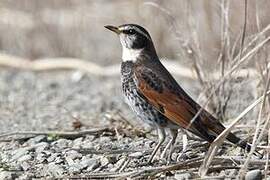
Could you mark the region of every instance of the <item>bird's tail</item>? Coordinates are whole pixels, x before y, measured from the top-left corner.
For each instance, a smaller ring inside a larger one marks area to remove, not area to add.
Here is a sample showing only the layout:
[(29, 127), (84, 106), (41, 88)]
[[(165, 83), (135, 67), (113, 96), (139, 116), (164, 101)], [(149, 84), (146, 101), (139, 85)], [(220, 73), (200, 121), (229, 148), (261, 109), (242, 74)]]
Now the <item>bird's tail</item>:
[[(236, 145), (240, 147), (248, 152), (252, 151), (251, 150), (251, 145), (246, 142), (248, 141), (242, 140), (233, 134), (231, 133), (229, 133), (227, 137), (227, 140)], [(254, 155), (260, 158), (264, 157), (263, 156), (261, 153), (255, 150), (254, 153)]]

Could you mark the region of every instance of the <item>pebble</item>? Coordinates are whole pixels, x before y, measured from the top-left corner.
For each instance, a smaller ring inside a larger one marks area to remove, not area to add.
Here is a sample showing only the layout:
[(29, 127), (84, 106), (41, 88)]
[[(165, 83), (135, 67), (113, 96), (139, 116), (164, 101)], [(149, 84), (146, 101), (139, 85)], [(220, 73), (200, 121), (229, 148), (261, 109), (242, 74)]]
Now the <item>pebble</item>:
[(114, 166), (114, 167), (109, 171), (114, 172), (120, 169), (126, 161), (128, 161), (126, 157), (125, 157), (123, 158), (122, 158), (116, 162)]
[(28, 171), (31, 167), (31, 165), (27, 162), (23, 162), (20, 164), (21, 168), (25, 171)]
[(110, 162), (108, 157), (104, 157), (104, 156), (100, 158), (101, 166), (107, 166)]
[(27, 161), (32, 159), (32, 156), (28, 154), (27, 154), (25, 155), (24, 155), (17, 159), (18, 162), (22, 162)]
[(49, 145), (47, 142), (39, 142), (41, 143), (37, 143), (35, 146), (35, 152), (38, 153), (39, 153), (47, 149), (48, 149)]
[(82, 158), (82, 154), (74, 150), (71, 150), (66, 152), (66, 157), (68, 157), (74, 160), (75, 159)]
[(45, 167), (48, 174), (52, 175), (54, 177), (59, 177), (63, 176), (64, 170), (61, 166), (56, 164), (52, 162), (53, 163), (49, 163), (47, 167)]
[(92, 171), (98, 167), (100, 166), (100, 162), (96, 159), (94, 158), (90, 158), (92, 159), (83, 159), (81, 162), (81, 166), (82, 164), (83, 168), (87, 168), (87, 171)]
[(107, 136), (103, 136), (98, 139), (98, 140), (101, 144), (108, 145), (108, 143), (111, 143), (112, 141), (111, 137)]
[(142, 152), (136, 152), (129, 154), (129, 157), (136, 158), (140, 158), (144, 155), (143, 154)]
[(245, 180), (261, 180), (262, 178), (262, 172), (260, 170), (256, 169), (257, 170), (252, 170), (246, 173)]
[(14, 150), (12, 153), (12, 157), (10, 161), (13, 162), (11, 161), (15, 161), (21, 157), (29, 153), (29, 149), (31, 148), (21, 148)]
[(71, 76), (71, 80), (74, 82), (79, 82), (84, 76), (86, 74), (80, 71), (76, 71), (74, 72), (73, 72)]
[(191, 174), (187, 173), (183, 173), (179, 174), (175, 174), (174, 177), (176, 180), (187, 180), (191, 179)]
[(71, 158), (70, 157), (66, 157), (65, 159), (68, 165), (71, 166), (74, 164), (74, 160)]
[(37, 153), (36, 160), (38, 163), (42, 163), (47, 159), (47, 155), (44, 153), (42, 152), (38, 154)]
[(62, 158), (60, 153), (52, 153), (50, 157), (47, 158), (47, 161), (50, 162), (54, 162), (58, 164), (63, 162), (63, 158)]
[(59, 139), (51, 144), (54, 146), (55, 146), (60, 149), (66, 149), (68, 146), (70, 142), (70, 140), (64, 139)]
[(37, 136), (32, 138), (28, 140), (25, 144), (32, 146), (42, 141), (46, 141), (46, 136), (44, 135), (39, 135)]
[(3, 180), (9, 180), (13, 179), (12, 172), (6, 171), (0, 171), (0, 179)]
[(83, 168), (82, 168), (80, 164), (74, 164), (68, 167), (68, 172), (73, 173), (80, 173)]
[(76, 149), (80, 149), (82, 147), (83, 139), (81, 136), (80, 138), (78, 138), (73, 141), (73, 145), (72, 148)]

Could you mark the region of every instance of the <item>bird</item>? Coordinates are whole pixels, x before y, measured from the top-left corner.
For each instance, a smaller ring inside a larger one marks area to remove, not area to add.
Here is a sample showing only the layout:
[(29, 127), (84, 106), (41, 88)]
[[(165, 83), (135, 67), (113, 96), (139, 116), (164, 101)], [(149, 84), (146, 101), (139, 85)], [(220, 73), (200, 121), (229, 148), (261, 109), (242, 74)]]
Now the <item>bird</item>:
[[(222, 133), (225, 129), (224, 125), (216, 118), (213, 115), (203, 108), (188, 95), (169, 72), (163, 65), (160, 60), (155, 49), (154, 44), (148, 31), (140, 25), (134, 24), (125, 24), (118, 26), (106, 25), (104, 27), (115, 33), (119, 36), (122, 47), (121, 76), (121, 83), (123, 95), (126, 102), (140, 120), (147, 123), (152, 127), (156, 128), (158, 136), (158, 142), (151, 154), (148, 162), (152, 163), (156, 154), (167, 137), (166, 132), (171, 136), (171, 138), (160, 157), (164, 157), (167, 150), (169, 150), (168, 158), (171, 159), (171, 156), (179, 129), (184, 129), (194, 134), (207, 142), (212, 143), (218, 135)], [(230, 132), (226, 139), (230, 142), (249, 152), (251, 149), (251, 145), (247, 143), (247, 141), (241, 139), (234, 134)]]

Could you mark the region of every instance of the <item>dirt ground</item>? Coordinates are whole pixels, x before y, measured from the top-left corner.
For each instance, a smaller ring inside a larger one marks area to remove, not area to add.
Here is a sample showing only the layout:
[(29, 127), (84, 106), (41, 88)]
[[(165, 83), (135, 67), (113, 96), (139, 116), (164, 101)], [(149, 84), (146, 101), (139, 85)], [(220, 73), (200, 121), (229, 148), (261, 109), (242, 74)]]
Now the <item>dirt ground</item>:
[[(190, 139), (187, 154), (176, 163), (176, 159), (182, 148), (182, 137), (180, 132), (177, 142), (177, 147), (173, 155), (174, 162), (170, 164), (178, 170), (174, 171), (164, 170), (164, 168), (172, 168), (163, 160), (157, 160), (151, 165), (144, 165), (157, 140), (156, 133), (136, 119), (133, 114), (124, 103), (121, 94), (119, 77), (111, 77), (103, 78), (94, 76), (78, 71), (63, 71), (35, 72), (1, 68), (0, 76), (1, 112), (0, 133), (31, 131), (39, 132), (39, 135), (20, 135), (1, 138), (0, 147), (0, 166), (1, 170), (0, 178), (11, 179), (16, 178), (20, 179), (43, 178), (129, 178), (145, 178), (151, 176), (156, 178), (171, 179), (188, 179), (198, 177), (198, 170), (208, 146), (206, 142)], [(234, 161), (241, 162), (241, 151), (227, 143), (219, 152), (218, 157), (223, 159), (224, 163), (220, 165), (218, 159), (213, 162), (212, 176), (226, 177), (230, 178), (236, 175), (239, 166), (235, 166), (228, 156), (235, 156)], [(192, 92), (193, 96), (198, 95), (200, 88), (195, 82), (190, 86), (190, 79), (182, 79), (178, 77), (188, 92)], [(57, 132), (70, 132), (83, 131), (94, 128), (103, 128), (99, 131), (78, 135), (58, 135)], [(248, 132), (241, 131), (238, 135), (247, 137)], [(45, 132), (56, 132), (51, 134), (41, 134)], [(231, 166), (225, 170), (223, 166)], [(256, 165), (251, 168), (256, 170)]]

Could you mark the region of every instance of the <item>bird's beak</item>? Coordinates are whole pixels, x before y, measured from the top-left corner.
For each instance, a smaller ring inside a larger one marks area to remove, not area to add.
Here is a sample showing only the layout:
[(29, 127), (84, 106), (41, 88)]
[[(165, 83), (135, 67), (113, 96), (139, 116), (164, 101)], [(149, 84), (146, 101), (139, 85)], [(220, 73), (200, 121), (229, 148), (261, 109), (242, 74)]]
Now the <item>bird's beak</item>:
[(116, 33), (116, 34), (120, 34), (121, 32), (118, 27), (113, 26), (109, 25), (105, 25), (107, 26), (103, 26), (106, 28)]

